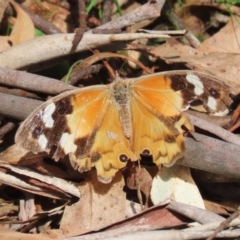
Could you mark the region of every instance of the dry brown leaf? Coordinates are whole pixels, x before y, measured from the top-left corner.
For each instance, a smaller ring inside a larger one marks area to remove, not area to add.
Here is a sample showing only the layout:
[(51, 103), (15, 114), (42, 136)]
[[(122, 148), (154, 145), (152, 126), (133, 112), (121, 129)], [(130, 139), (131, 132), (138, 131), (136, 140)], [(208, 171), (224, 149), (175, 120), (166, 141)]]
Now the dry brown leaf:
[(15, 45), (28, 40), (34, 38), (34, 25), (31, 19), (27, 13), (19, 7), (16, 3), (11, 0), (11, 4), (12, 4), (14, 8), (17, 13), (17, 17), (12, 31), (9, 38), (13, 45)]
[(211, 52), (213, 53), (210, 53), (204, 57), (196, 59), (192, 59), (191, 65), (193, 66), (195, 65), (198, 69), (203, 69), (210, 74), (214, 75), (220, 79), (224, 79), (226, 83), (228, 83), (234, 93), (238, 93), (238, 90), (240, 86), (240, 77), (239, 73), (240, 69), (240, 56), (239, 54), (229, 53)]
[(167, 39), (165, 44), (160, 45), (156, 47), (149, 47), (151, 54), (153, 54), (155, 57), (159, 57), (167, 62), (171, 63), (176, 61), (180, 62), (183, 56), (185, 58), (188, 57), (201, 57), (205, 55), (201, 52), (187, 45), (185, 45), (179, 42), (178, 40), (174, 39)]
[[(99, 229), (99, 231), (89, 232), (89, 235), (84, 235), (85, 239), (104, 239), (112, 237), (121, 236), (124, 234), (129, 233), (137, 232), (156, 229), (170, 228), (185, 225), (185, 217), (179, 217), (179, 214), (177, 215), (174, 214), (166, 208), (166, 204), (170, 203), (168, 201), (164, 203), (164, 204), (152, 207), (145, 211), (132, 217), (113, 224), (102, 229)], [(74, 236), (78, 233), (73, 231)], [(66, 227), (66, 232), (69, 232), (67, 228)], [(68, 235), (71, 236), (70, 232)]]
[[(216, 52), (229, 53), (227, 54), (233, 53), (235, 54), (240, 53), (240, 46), (239, 42), (240, 36), (240, 17), (236, 16), (235, 16), (230, 19), (230, 21), (221, 30), (211, 37), (206, 40), (200, 45), (198, 46), (198, 50), (204, 53), (204, 54)], [(218, 57), (214, 60), (218, 61)]]
[(46, 1), (42, 2), (42, 3), (44, 7), (47, 11), (48, 12), (47, 16), (47, 20), (48, 20), (54, 24), (57, 27), (64, 33), (71, 31), (72, 27), (66, 20), (70, 17), (70, 12), (67, 10), (61, 7)]
[(231, 213), (235, 212), (237, 209), (232, 206), (228, 206), (221, 204), (213, 202), (206, 200), (204, 200), (204, 205), (205, 203), (206, 210), (213, 212), (220, 215), (229, 215)]
[(74, 230), (74, 228), (89, 230), (95, 230), (106, 226), (119, 221), (125, 218), (125, 205), (126, 195), (123, 189), (124, 185), (124, 181), (120, 171), (116, 175), (111, 183), (107, 184), (104, 184), (98, 181), (96, 174), (96, 172), (93, 168), (89, 173), (88, 181), (79, 184), (79, 188), (82, 194), (81, 200), (74, 204), (66, 207), (61, 223), (61, 229), (67, 229), (70, 224)]
[[(181, 20), (186, 24), (187, 29), (193, 32), (195, 36), (197, 36), (201, 35), (205, 27), (202, 19), (201, 16), (202, 15), (207, 14), (203, 11), (201, 6), (191, 6), (195, 4), (194, 3), (192, 0), (191, 3), (186, 3), (181, 7), (176, 9), (176, 13)], [(207, 11), (207, 10), (208, 9), (204, 10)]]
[(178, 216), (173, 214), (173, 213), (166, 209), (166, 204), (170, 202), (168, 200), (167, 202), (150, 208), (132, 217), (112, 225), (106, 228), (106, 230), (108, 230), (120, 228), (126, 229), (134, 227), (141, 227), (148, 226), (148, 229), (159, 229), (177, 226), (184, 224), (183, 219), (185, 218), (178, 218)]
[(23, 6), (25, 7), (34, 13), (38, 14), (40, 16), (46, 20), (52, 23), (57, 27), (64, 33), (71, 32), (73, 32), (73, 25), (68, 23), (71, 22), (71, 15), (69, 11), (56, 4), (45, 1), (24, 1)]
[(239, 73), (240, 69), (240, 55), (231, 53), (221, 52), (212, 52), (205, 55), (200, 51), (188, 46), (182, 44), (176, 40), (172, 39), (166, 43), (160, 46), (151, 48), (151, 53), (158, 57), (164, 59), (168, 63), (178, 63), (180, 62), (186, 64), (190, 69), (195, 70), (200, 70), (206, 73), (208, 73), (222, 80), (229, 85), (233, 93), (237, 93), (240, 86), (240, 77)]

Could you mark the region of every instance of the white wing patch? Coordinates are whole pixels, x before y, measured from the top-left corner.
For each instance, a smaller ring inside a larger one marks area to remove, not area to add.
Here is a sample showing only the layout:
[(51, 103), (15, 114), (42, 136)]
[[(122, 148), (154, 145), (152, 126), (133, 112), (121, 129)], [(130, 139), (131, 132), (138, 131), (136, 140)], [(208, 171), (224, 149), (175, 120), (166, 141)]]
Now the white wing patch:
[(41, 147), (42, 150), (45, 150), (47, 145), (48, 141), (44, 134), (41, 134), (38, 139), (38, 142)]
[(53, 121), (52, 115), (54, 112), (56, 108), (56, 105), (53, 103), (49, 104), (44, 110), (43, 115), (43, 119), (42, 119), (45, 126), (45, 127), (50, 128), (52, 128), (54, 124), (54, 119)]
[(216, 116), (224, 116), (228, 114), (229, 112), (230, 111), (226, 108), (224, 111), (220, 111), (216, 112), (217, 108), (217, 103), (216, 99), (210, 96), (208, 98), (207, 106), (214, 111), (213, 115)]
[(190, 83), (191, 83), (195, 86), (194, 91), (194, 92), (197, 96), (201, 95), (204, 91), (204, 87), (202, 82), (201, 81), (199, 77), (193, 74), (187, 74), (186, 76), (186, 80)]
[(74, 152), (77, 150), (77, 146), (78, 145), (74, 144), (74, 140), (75, 134), (71, 134), (64, 132), (66, 133), (63, 133), (59, 142), (60, 145), (63, 150), (64, 150), (65, 154), (67, 154), (71, 152), (73, 153)]
[(216, 111), (217, 107), (217, 103), (216, 99), (212, 98), (214, 97), (209, 96), (208, 99), (207, 106), (214, 111)]

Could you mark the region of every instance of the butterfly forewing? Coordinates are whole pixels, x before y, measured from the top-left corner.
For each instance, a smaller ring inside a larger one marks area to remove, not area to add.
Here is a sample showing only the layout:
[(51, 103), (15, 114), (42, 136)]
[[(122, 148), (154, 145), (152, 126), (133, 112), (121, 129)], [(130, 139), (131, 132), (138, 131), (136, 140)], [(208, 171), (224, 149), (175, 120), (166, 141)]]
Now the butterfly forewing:
[(207, 112), (209, 112), (217, 116), (222, 116), (226, 115), (229, 111), (228, 110), (228, 106), (232, 103), (232, 99), (230, 97), (230, 88), (221, 81), (214, 77), (210, 75), (199, 72), (191, 71), (171, 71), (168, 75), (172, 82), (173, 89), (178, 86), (178, 82), (185, 82), (187, 87), (181, 90), (182, 98), (189, 102), (193, 100), (197, 99), (201, 100), (203, 105)]
[(57, 146), (57, 150), (55, 154), (56, 159), (57, 159), (69, 153), (77, 150), (76, 139), (85, 139), (82, 143), (82, 149), (86, 149), (82, 154), (86, 154), (87, 150), (93, 139), (105, 113), (104, 114), (105, 105), (110, 103), (107, 101), (109, 97), (108, 90), (105, 86), (95, 88), (76, 90), (61, 94), (51, 99), (42, 105), (31, 114), (20, 127), (16, 135), (15, 140), (19, 145), (34, 152), (40, 152), (44, 151), (49, 152), (53, 146)]

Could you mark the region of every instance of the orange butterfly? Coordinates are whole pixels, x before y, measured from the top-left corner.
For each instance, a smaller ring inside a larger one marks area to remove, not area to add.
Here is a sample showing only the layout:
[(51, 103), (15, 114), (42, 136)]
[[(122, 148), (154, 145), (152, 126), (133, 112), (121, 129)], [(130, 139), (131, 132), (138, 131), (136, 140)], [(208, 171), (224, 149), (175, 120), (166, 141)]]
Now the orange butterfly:
[(152, 156), (154, 164), (159, 165), (163, 164), (170, 167), (175, 161), (184, 156), (183, 126), (190, 130), (191, 126), (190, 121), (180, 112), (189, 108), (191, 102), (196, 99), (202, 100), (205, 109), (218, 115), (224, 115), (228, 113), (227, 105), (231, 102), (228, 89), (225, 85), (209, 75), (191, 71), (173, 71), (153, 74), (138, 78), (123, 80), (119, 78), (109, 85), (97, 85), (63, 93), (47, 101), (34, 111), (23, 123), (18, 130), (15, 139), (17, 144), (36, 153), (45, 151), (49, 153), (52, 148), (56, 146), (54, 157), (57, 160), (69, 154), (71, 162), (82, 172), (89, 170), (95, 165), (97, 171), (98, 179), (102, 182), (107, 183), (111, 181), (117, 171), (126, 166), (128, 160), (136, 161), (143, 155)]

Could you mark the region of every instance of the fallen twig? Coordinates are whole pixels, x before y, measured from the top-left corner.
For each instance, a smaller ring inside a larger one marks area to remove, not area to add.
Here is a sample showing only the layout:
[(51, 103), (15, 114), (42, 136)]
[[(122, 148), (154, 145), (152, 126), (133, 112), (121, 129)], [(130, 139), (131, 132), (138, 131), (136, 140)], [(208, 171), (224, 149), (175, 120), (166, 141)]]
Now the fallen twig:
[(227, 142), (232, 143), (236, 145), (240, 146), (240, 138), (236, 135), (232, 133), (227, 130), (223, 129), (223, 128), (211, 123), (207, 121), (197, 117), (190, 114), (188, 114), (188, 116), (193, 124), (198, 127), (211, 133), (219, 137)]

